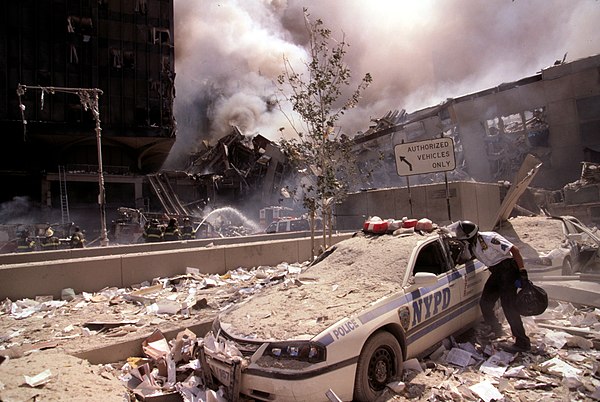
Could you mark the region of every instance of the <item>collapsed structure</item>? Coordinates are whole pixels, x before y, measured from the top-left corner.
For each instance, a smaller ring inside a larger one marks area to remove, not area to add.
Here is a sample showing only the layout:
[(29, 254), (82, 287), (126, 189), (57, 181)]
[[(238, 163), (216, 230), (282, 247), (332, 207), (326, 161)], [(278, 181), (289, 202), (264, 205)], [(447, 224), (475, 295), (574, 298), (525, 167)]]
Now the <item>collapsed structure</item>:
[[(173, 111), (175, 88), (173, 1), (141, 0), (117, 7), (106, 1), (49, 1), (37, 7), (23, 2), (7, 2), (1, 6), (8, 25), (0, 35), (8, 54), (0, 62), (1, 71), (6, 71), (5, 95), (0, 105), (0, 124), (7, 144), (0, 159), (0, 176), (5, 184), (0, 193), (0, 203), (24, 196), (41, 210), (38, 222), (75, 222), (89, 231), (89, 238), (96, 238), (98, 187), (98, 152), (99, 137), (95, 139), (93, 121), (84, 101), (73, 94), (54, 93), (53, 86), (102, 90), (99, 101), (108, 221), (121, 219), (117, 211), (122, 207), (177, 216), (204, 217), (207, 205), (212, 210), (223, 206), (244, 207), (251, 218), (258, 218), (258, 211), (268, 206), (290, 206), (280, 192), (289, 170), (281, 152), (274, 143), (259, 135), (249, 138), (234, 126), (231, 132), (192, 156), (182, 171), (160, 171), (175, 141), (176, 126)], [(570, 62), (560, 61), (531, 76), (466, 95), (447, 99), (439, 104), (412, 112), (392, 111), (373, 121), (371, 128), (353, 138), (358, 171), (363, 172), (352, 189), (392, 187), (436, 183), (446, 180), (511, 181), (526, 154), (533, 154), (544, 163), (532, 186), (555, 191), (577, 179), (581, 161), (599, 163), (599, 141), (596, 134), (600, 123), (600, 54)], [(456, 170), (399, 178), (395, 168), (394, 145), (444, 136), (454, 139)], [(40, 93), (29, 91), (18, 98), (13, 91), (21, 84), (41, 87)]]

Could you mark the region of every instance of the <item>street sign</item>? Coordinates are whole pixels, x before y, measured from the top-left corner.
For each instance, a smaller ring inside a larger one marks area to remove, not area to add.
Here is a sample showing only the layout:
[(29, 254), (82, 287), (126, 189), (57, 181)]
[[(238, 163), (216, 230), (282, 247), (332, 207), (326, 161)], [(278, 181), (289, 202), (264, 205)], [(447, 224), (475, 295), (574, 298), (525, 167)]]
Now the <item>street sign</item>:
[(394, 148), (397, 171), (398, 175), (405, 176), (454, 170), (456, 165), (454, 150), (454, 144), (452, 138), (437, 138), (439, 139), (428, 140), (409, 143), (397, 144)]

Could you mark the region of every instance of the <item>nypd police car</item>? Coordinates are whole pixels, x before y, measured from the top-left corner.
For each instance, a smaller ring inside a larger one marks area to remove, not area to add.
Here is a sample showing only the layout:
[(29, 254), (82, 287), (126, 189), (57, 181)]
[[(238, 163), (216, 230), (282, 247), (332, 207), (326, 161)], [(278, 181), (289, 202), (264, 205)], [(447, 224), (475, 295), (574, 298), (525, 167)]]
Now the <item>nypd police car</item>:
[(260, 401), (328, 401), (327, 393), (332, 391), (343, 400), (372, 401), (380, 395), (388, 383), (399, 377), (404, 361), (428, 351), (445, 338), (468, 328), (480, 319), (479, 297), (489, 273), (478, 260), (464, 260), (464, 243), (442, 232), (426, 235), (415, 233), (398, 236), (371, 236), (360, 234), (337, 244), (326, 257), (304, 270), (297, 278), (266, 289), (248, 300), (225, 311), (214, 321), (212, 330), (204, 340), (201, 356), (205, 382), (214, 387), (225, 387), (228, 401), (244, 397)]

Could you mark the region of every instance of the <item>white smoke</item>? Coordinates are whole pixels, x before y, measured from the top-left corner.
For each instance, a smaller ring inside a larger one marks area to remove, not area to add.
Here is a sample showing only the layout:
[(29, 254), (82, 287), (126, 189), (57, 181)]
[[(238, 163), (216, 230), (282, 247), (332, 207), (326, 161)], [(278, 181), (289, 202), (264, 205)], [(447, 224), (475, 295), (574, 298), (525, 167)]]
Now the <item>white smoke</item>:
[(344, 36), (350, 46), (346, 60), (357, 83), (367, 71), (373, 76), (373, 83), (364, 93), (358, 108), (347, 113), (339, 123), (343, 131), (351, 136), (368, 127), (370, 118), (380, 117), (390, 110), (403, 108), (409, 111), (436, 104), (447, 98), (481, 90), (531, 75), (561, 59), (568, 52), (567, 62), (600, 53), (600, 36), (596, 27), (600, 18), (600, 3), (592, 0), (530, 0), (447, 1), (353, 0), (336, 1), (296, 0), (175, 0), (176, 103), (175, 111), (178, 122), (178, 138), (166, 165), (175, 165), (181, 153), (188, 153), (203, 139), (218, 138), (229, 132), (229, 125), (236, 124), (247, 134), (260, 133), (270, 139), (276, 139), (282, 127), (289, 127), (287, 120), (277, 109), (270, 108), (268, 102), (276, 93), (275, 80), (282, 73), (284, 54), (299, 70), (307, 59), (305, 50), (306, 38), (302, 8), (307, 7), (312, 18), (320, 18), (338, 40)]

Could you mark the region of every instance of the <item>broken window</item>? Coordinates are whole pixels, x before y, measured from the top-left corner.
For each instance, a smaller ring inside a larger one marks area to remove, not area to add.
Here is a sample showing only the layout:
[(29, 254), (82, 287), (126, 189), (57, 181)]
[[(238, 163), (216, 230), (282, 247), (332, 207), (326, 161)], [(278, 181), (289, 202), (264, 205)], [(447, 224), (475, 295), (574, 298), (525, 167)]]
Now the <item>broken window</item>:
[(147, 0), (136, 0), (135, 8), (135, 12), (142, 14), (147, 14), (148, 10)]
[(519, 167), (527, 153), (532, 153), (539, 157), (545, 156), (549, 152), (538, 149), (548, 147), (549, 133), (544, 107), (503, 116), (498, 116), (483, 122), (485, 130), (484, 140), (486, 144), (486, 152), (491, 165), (494, 178), (503, 180), (510, 179), (514, 173)]
[(163, 28), (153, 28), (152, 31), (152, 43), (155, 44), (160, 44), (169, 45), (170, 43), (170, 33), (169, 29)]
[(78, 64), (78, 59), (77, 50), (74, 44), (72, 43), (70, 44), (69, 45), (69, 62), (73, 64)]
[(85, 42), (89, 41), (89, 38), (92, 33), (93, 29), (93, 25), (91, 17), (86, 17), (74, 16), (72, 15), (67, 17), (67, 33), (75, 33), (83, 36), (83, 41)]
[[(548, 124), (546, 121), (546, 115), (545, 108), (541, 108), (531, 111), (525, 111), (525, 119), (527, 134), (527, 139), (531, 147), (549, 147), (549, 133)], [(532, 117), (528, 117), (530, 113)]]
[(122, 63), (124, 68), (134, 69), (135, 67), (135, 53), (132, 51), (126, 51), (124, 52), (123, 53), (123, 63)]
[(123, 61), (121, 51), (120, 49), (111, 48), (111, 52), (112, 66), (114, 68), (119, 69), (123, 66)]

